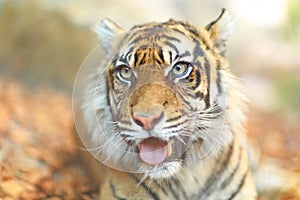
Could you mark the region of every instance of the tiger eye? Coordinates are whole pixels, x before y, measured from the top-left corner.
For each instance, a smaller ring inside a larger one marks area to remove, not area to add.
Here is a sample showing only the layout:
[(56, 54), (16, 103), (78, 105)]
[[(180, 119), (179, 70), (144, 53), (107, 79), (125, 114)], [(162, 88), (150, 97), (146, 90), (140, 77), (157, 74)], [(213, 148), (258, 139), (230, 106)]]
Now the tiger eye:
[(119, 72), (122, 78), (127, 79), (131, 78), (132, 74), (132, 72), (130, 68), (126, 66), (123, 66)]
[(173, 74), (176, 74), (174, 75), (179, 76), (185, 74), (187, 70), (188, 69), (187, 64), (183, 63), (179, 63), (174, 66), (172, 72), (173, 70)]

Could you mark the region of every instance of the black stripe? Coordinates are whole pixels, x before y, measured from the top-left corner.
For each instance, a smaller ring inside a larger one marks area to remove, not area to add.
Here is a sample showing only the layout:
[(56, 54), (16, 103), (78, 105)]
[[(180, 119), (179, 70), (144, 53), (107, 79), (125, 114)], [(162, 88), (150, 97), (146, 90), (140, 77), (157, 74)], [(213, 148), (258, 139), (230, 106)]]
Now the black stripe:
[(137, 132), (139, 131), (136, 130), (123, 127), (119, 127), (119, 129), (121, 132), (124, 131)]
[(126, 60), (127, 59), (129, 54), (133, 51), (134, 47), (132, 45), (129, 50), (127, 52), (125, 56)]
[[(196, 96), (200, 94), (197, 94), (198, 92), (195, 93), (194, 91), (186, 91), (186, 95), (191, 98), (196, 99), (200, 98), (198, 97)], [(189, 88), (190, 88), (190, 87), (189, 86)]]
[(138, 29), (146, 27), (150, 27), (154, 25), (156, 23), (153, 22), (149, 22), (151, 23), (147, 23), (133, 26), (130, 30)]
[(161, 47), (158, 52), (157, 52), (159, 57), (162, 62), (164, 62), (164, 60), (163, 51)]
[(199, 91), (195, 93), (196, 97), (202, 99), (204, 96), (205, 95), (201, 92)]
[[(126, 39), (125, 37), (124, 40), (130, 41), (130, 45), (136, 44), (137, 43), (142, 40), (149, 40), (149, 37), (155, 35), (157, 35), (158, 32), (156, 31), (152, 31), (156, 28), (151, 27), (153, 28), (147, 28), (146, 27), (142, 25), (141, 28), (145, 28), (140, 30), (139, 31), (134, 33), (128, 37), (128, 35)], [(158, 29), (157, 27), (156, 29)], [(151, 29), (151, 31), (149, 30)], [(159, 32), (161, 32), (160, 30)]]
[(219, 70), (221, 69), (221, 63), (220, 59), (217, 59), (216, 62), (216, 69)]
[(179, 180), (175, 179), (173, 179), (175, 184), (176, 184), (177, 188), (182, 190), (180, 190), (181, 192), (182, 195), (183, 193), (184, 199), (188, 199), (188, 197), (185, 190), (184, 189), (182, 185)]
[(150, 27), (141, 27), (144, 29), (140, 30), (141, 34), (146, 35), (153, 35), (159, 33), (161, 33), (165, 31), (161, 25), (157, 24), (157, 25)]
[(118, 122), (126, 125), (130, 125), (131, 126), (132, 125), (131, 122), (127, 121), (125, 121), (122, 120)]
[(186, 28), (189, 32), (190, 34), (196, 38), (200, 38), (200, 34), (199, 33), (194, 27), (190, 26), (186, 27)]
[(242, 151), (241, 148), (241, 147), (238, 149), (239, 151), (238, 161), (235, 167), (231, 173), (229, 175), (221, 184), (221, 189), (223, 189), (230, 184), (238, 170), (240, 166), (241, 162), (241, 154), (242, 156), (241, 151)]
[(162, 61), (160, 59), (156, 58), (155, 59), (156, 63), (160, 65), (162, 64)]
[(193, 27), (187, 23), (185, 22), (178, 21), (177, 23), (183, 26), (186, 30), (186, 31), (190, 33), (191, 35), (192, 36), (196, 38), (200, 38), (199, 32)]
[(200, 35), (196, 28), (195, 28), (189, 24), (185, 22), (171, 20), (162, 24), (167, 25), (181, 25), (185, 30), (186, 31), (182, 31), (175, 27), (173, 28), (172, 26), (172, 30), (177, 32), (185, 36), (189, 33), (189, 34), (194, 40), (198, 40), (201, 39), (201, 41), (206, 47), (207, 50), (209, 50), (209, 47), (204, 39), (200, 37)]
[(221, 81), (221, 76), (220, 72), (221, 68), (221, 63), (220, 59), (217, 59), (216, 62), (217, 76), (217, 80), (216, 78), (217, 83), (218, 95), (222, 94), (223, 92), (223, 90), (221, 85), (222, 79)]
[[(106, 75), (105, 77), (106, 87), (105, 85), (106, 89), (106, 101), (110, 109), (111, 109), (110, 94), (110, 90), (109, 85), (108, 78)], [(98, 114), (97, 116), (99, 116)]]
[(144, 52), (141, 58), (140, 58), (138, 63), (136, 63), (138, 64), (134, 66), (141, 65), (142, 65), (146, 63), (145, 57), (146, 58), (148, 52)]
[(145, 50), (149, 48), (149, 45), (145, 44), (142, 45), (134, 47), (138, 49), (136, 50)]
[(182, 54), (178, 56), (181, 58), (183, 58), (191, 55), (189, 51), (186, 51)]
[(139, 56), (137, 52), (135, 52), (134, 55), (134, 62), (133, 66), (138, 66), (135, 64), (137, 64)]
[(219, 21), (223, 15), (225, 13), (226, 9), (222, 8), (222, 12), (221, 13), (216, 20), (215, 20), (208, 24), (205, 28), (207, 31), (210, 31), (211, 27)]
[[(227, 166), (231, 157), (233, 153), (233, 150), (234, 142), (232, 142), (229, 147), (228, 151), (226, 154), (224, 159), (220, 165), (216, 164), (212, 170), (210, 176), (207, 178), (203, 188), (198, 195), (198, 197), (199, 197), (204, 194), (202, 193), (209, 194), (216, 188), (212, 188), (213, 184), (217, 178), (219, 178), (223, 172), (227, 169)], [(219, 160), (217, 160), (216, 163), (219, 163)]]
[(202, 50), (198, 41), (196, 40), (193, 41), (197, 44), (196, 45), (193, 51), (193, 59), (196, 60), (199, 56), (203, 56), (204, 54), (203, 50)]
[[(109, 77), (107, 80), (108, 84), (106, 85), (111, 86), (111, 90), (114, 90), (115, 89), (114, 82), (114, 71), (116, 70), (109, 68), (108, 71), (108, 77)], [(109, 82), (108, 81), (109, 78)]]
[(197, 89), (201, 83), (201, 75), (199, 70), (195, 70), (196, 80), (195, 82), (197, 83), (193, 86), (192, 87), (193, 90)]
[(209, 61), (208, 62), (207, 58), (203, 59), (205, 60), (204, 66), (207, 78), (208, 88), (210, 88), (210, 66), (211, 68)]
[(181, 200), (179, 198), (179, 195), (176, 191), (172, 186), (172, 184), (169, 184), (169, 188), (173, 197), (177, 200)]
[(116, 193), (115, 188), (112, 182), (112, 180), (110, 180), (110, 188), (115, 199), (116, 198), (118, 200), (126, 200), (126, 198), (119, 197)]
[(159, 65), (163, 63), (163, 61), (160, 56), (159, 53), (161, 49), (159, 49), (153, 48), (152, 55), (153, 56), (152, 59), (154, 63), (155, 63), (155, 62), (159, 64)]
[(172, 30), (179, 33), (183, 35), (186, 35), (184, 32), (176, 28), (173, 28)]
[(246, 173), (245, 173), (240, 181), (240, 182), (237, 188), (228, 199), (229, 200), (235, 199), (233, 198), (239, 193), (243, 186), (245, 182), (248, 172), (248, 171), (247, 169)]
[[(136, 45), (139, 41), (143, 39), (143, 37), (139, 36), (138, 36), (132, 40), (129, 44), (130, 45)], [(132, 36), (129, 41), (133, 38)], [(134, 36), (135, 36), (135, 35), (134, 34)]]
[(204, 66), (206, 74), (207, 80), (207, 95), (205, 97), (206, 108), (209, 108), (210, 106), (210, 65), (206, 57), (205, 60)]
[(167, 120), (166, 121), (166, 122), (170, 122), (179, 120), (182, 116), (180, 114), (179, 116), (172, 118), (171, 118)]
[(181, 91), (177, 91), (179, 92), (175, 95), (177, 95), (181, 98), (179, 99), (182, 100), (186, 106), (187, 106), (191, 109), (189, 110), (194, 110), (194, 107), (193, 109), (192, 105), (189, 104), (191, 103), (184, 98), (185, 95), (183, 95), (182, 96)]
[(223, 92), (221, 85), (221, 81), (223, 81), (221, 79), (220, 70), (217, 70), (217, 77), (216, 81), (217, 83), (218, 95), (222, 94)]
[(169, 127), (164, 127), (163, 130), (168, 129), (174, 128), (179, 126), (180, 125), (181, 125), (189, 121), (190, 120), (187, 120), (183, 121), (174, 125), (168, 126)]
[[(129, 44), (130, 45), (136, 45), (141, 41), (149, 41), (151, 35), (148, 34), (144, 35), (144, 33), (142, 36), (138, 36), (132, 40)], [(142, 46), (141, 47), (141, 48), (145, 48), (147, 46), (148, 48), (148, 45), (144, 45)]]
[[(121, 137), (123, 137), (126, 141), (127, 142), (135, 143), (136, 142), (131, 140), (134, 139), (132, 140), (136, 139), (134, 137), (130, 135), (126, 135), (121, 133), (121, 135), (120, 133)], [(120, 131), (122, 131), (121, 129)], [(132, 145), (134, 145), (133, 143)]]
[(210, 92), (207, 88), (207, 93), (204, 98), (205, 106), (206, 106), (205, 109), (208, 109), (210, 106), (210, 101), (209, 103), (210, 96)]
[(179, 57), (179, 55), (175, 55), (174, 61), (175, 60)]
[(193, 64), (191, 65), (198, 67), (198, 69), (201, 69), (201, 64), (198, 60), (190, 63)]
[[(169, 60), (170, 58), (169, 62), (171, 65), (172, 61), (172, 53), (173, 52), (169, 51)], [(177, 55), (176, 54), (176, 56), (177, 56)]]
[[(127, 59), (123, 56), (125, 55), (122, 55), (119, 59), (119, 61), (124, 63), (128, 65)], [(115, 66), (118, 67), (120, 66)]]
[(135, 38), (133, 37), (137, 35), (134, 35), (127, 39), (130, 41), (131, 39), (130, 45), (135, 44), (140, 41), (143, 40), (149, 40), (149, 37), (154, 36), (155, 36), (155, 40), (159, 40), (164, 39), (169, 41), (180, 42), (181, 42), (178, 38), (166, 35), (162, 35), (160, 34), (165, 32), (165, 30), (160, 28), (161, 27), (155, 26), (157, 27), (146, 28), (142, 30), (141, 31), (140, 35)]
[(208, 128), (210, 127), (208, 126), (200, 126), (202, 127), (197, 127), (198, 130), (203, 131), (204, 131)]
[(152, 190), (151, 189), (150, 187), (146, 187), (148, 186), (144, 183), (146, 182), (141, 182), (141, 180), (137, 177), (132, 174), (129, 175), (138, 183), (136, 184), (140, 184), (146, 191), (154, 200), (160, 200), (159, 196)]
[(170, 41), (181, 42), (179, 39), (171, 36), (165, 35), (161, 35), (160, 38), (169, 40)]
[(176, 53), (177, 54), (179, 54), (179, 51), (175, 45), (168, 41), (166, 41), (165, 40), (164, 45), (168, 46), (173, 49)]
[(120, 56), (118, 55), (120, 54), (115, 54), (112, 60), (112, 65), (115, 66), (116, 66), (116, 63)]
[(165, 189), (161, 184), (156, 181), (158, 180), (152, 180), (163, 192), (165, 195), (168, 195), (167, 191)]
[[(204, 48), (208, 51), (212, 50), (211, 49), (211, 47), (209, 46), (207, 41), (203, 38), (201, 38), (201, 40), (202, 44), (207, 48)], [(212, 52), (214, 52), (213, 50)], [(214, 53), (214, 55), (215, 55), (215, 54)]]
[(164, 63), (164, 59), (162, 49), (160, 48), (159, 50), (155, 51), (153, 51), (157, 53), (158, 57), (156, 55), (155, 57), (155, 61), (159, 64), (160, 64)]

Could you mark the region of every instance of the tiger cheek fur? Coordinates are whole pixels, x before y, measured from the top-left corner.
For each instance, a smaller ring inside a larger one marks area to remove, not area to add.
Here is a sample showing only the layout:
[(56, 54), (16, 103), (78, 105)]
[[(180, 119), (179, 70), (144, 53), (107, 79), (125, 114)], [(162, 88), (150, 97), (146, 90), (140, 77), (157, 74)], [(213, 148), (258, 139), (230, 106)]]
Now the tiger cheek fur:
[[(244, 131), (242, 124), (244, 118), (245, 98), (240, 91), (241, 86), (237, 79), (231, 74), (225, 56), (225, 43), (231, 30), (232, 20), (224, 9), (219, 18), (204, 28), (197, 28), (185, 22), (171, 20), (164, 23), (152, 23), (136, 26), (126, 32), (114, 23), (107, 19), (98, 24), (95, 29), (99, 35), (102, 47), (106, 54), (106, 61), (101, 65), (104, 86), (93, 85), (100, 88), (97, 94), (103, 98), (97, 102), (96, 109), (111, 111), (104, 115), (100, 123), (104, 123), (106, 118), (112, 119), (117, 131), (104, 133), (99, 138), (106, 138), (126, 147), (127, 152), (114, 154), (114, 149), (101, 140), (97, 141), (101, 147), (112, 148), (106, 151), (113, 157), (128, 160), (127, 153), (131, 151), (140, 155), (139, 159), (132, 161), (136, 167), (144, 172), (139, 174), (109, 170), (108, 177), (101, 187), (100, 199), (186, 199), (190, 200), (241, 199), (256, 199), (256, 193), (243, 144), (238, 138), (243, 138)], [(156, 149), (155, 144), (162, 148), (164, 153), (156, 153), (157, 160), (141, 154), (148, 149)], [(177, 152), (181, 148), (177, 144), (184, 146), (184, 152)], [(88, 105), (91, 98), (86, 97)], [(86, 112), (87, 120), (90, 113)], [(95, 135), (100, 134), (95, 131)]]

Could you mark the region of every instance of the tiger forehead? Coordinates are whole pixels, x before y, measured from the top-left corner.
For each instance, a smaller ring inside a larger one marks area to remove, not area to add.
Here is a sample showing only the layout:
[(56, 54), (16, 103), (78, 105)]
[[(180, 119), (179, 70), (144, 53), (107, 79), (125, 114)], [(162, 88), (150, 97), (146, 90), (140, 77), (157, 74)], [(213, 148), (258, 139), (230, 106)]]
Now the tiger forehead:
[(203, 39), (203, 37), (206, 37), (204, 33), (204, 36), (202, 30), (189, 24), (190, 23), (182, 21), (178, 21), (171, 19), (169, 21), (161, 23), (154, 22), (135, 26), (128, 31), (123, 41), (127, 44), (136, 44), (141, 42), (142, 41), (147, 42), (151, 42), (159, 40), (163, 41), (166, 40), (170, 40), (179, 41), (179, 39), (175, 39), (178, 37), (180, 38), (184, 37), (187, 38), (187, 37), (193, 40), (199, 40), (199, 41)]
[(202, 39), (206, 35), (200, 30), (185, 22), (170, 20), (164, 23), (152, 23), (136, 26), (129, 30), (122, 40), (123, 41), (119, 51), (116, 55), (115, 58), (117, 62), (117, 66), (124, 64), (134, 68), (147, 64), (154, 64), (151, 66), (156, 66), (160, 68), (164, 68), (171, 65), (180, 59), (183, 59), (188, 62), (195, 61), (199, 56), (203, 56), (205, 45)]
[(133, 51), (128, 53), (125, 57), (126, 61), (131, 67), (135, 68), (139, 66), (153, 64), (153, 66), (158, 66), (162, 67), (170, 65), (177, 55), (174, 55), (171, 51), (160, 48), (143, 47), (141, 48), (136, 49)]
[(120, 57), (122, 57), (123, 61), (134, 61), (133, 66), (149, 63), (158, 64), (170, 64), (179, 57), (183, 57), (183, 53), (186, 57), (187, 51), (193, 49), (195, 46), (195, 41), (189, 39), (184, 36), (177, 33), (171, 33), (162, 31), (158, 31), (154, 32), (151, 31), (151, 33), (144, 34), (140, 33), (133, 35), (136, 36), (129, 41), (124, 43), (123, 48), (124, 51), (122, 52)]
[(186, 35), (186, 34), (191, 35), (198, 37), (200, 36), (199, 31), (197, 28), (191, 25), (187, 22), (182, 21), (178, 21), (171, 19), (169, 21), (162, 23), (156, 23), (156, 22), (145, 24), (135, 26), (129, 31), (133, 32), (137, 31), (143, 34), (157, 32), (162, 32), (173, 31)]

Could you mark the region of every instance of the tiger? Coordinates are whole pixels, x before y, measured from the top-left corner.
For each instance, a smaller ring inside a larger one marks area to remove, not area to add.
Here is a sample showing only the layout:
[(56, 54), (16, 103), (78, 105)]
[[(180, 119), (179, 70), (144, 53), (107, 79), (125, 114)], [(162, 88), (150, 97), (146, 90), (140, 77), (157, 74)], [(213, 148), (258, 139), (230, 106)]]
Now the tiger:
[[(283, 176), (276, 179), (278, 169), (268, 175), (269, 168), (262, 168), (259, 154), (248, 140), (243, 125), (246, 119), (247, 105), (248, 100), (243, 93), (243, 87), (240, 81), (231, 71), (226, 55), (226, 44), (236, 22), (226, 9), (222, 9), (221, 15), (203, 28), (196, 27), (187, 22), (172, 19), (162, 23), (155, 22), (134, 26), (126, 31), (111, 20), (105, 18), (93, 28), (99, 37), (103, 58), (89, 78), (81, 106), (84, 122), (87, 128), (87, 137), (97, 152), (92, 155), (104, 164), (93, 161), (94, 179), (101, 179), (99, 199), (110, 200), (114, 199), (121, 200), (145, 199), (164, 200), (170, 199), (183, 200), (230, 200), (237, 199), (250, 200), (260, 198), (281, 199), (286, 191), (294, 193), (295, 197), (300, 197), (298, 183), (292, 182), (291, 176)], [(280, 194), (273, 191), (282, 191)]]

